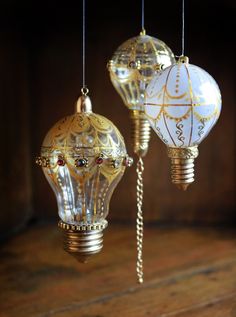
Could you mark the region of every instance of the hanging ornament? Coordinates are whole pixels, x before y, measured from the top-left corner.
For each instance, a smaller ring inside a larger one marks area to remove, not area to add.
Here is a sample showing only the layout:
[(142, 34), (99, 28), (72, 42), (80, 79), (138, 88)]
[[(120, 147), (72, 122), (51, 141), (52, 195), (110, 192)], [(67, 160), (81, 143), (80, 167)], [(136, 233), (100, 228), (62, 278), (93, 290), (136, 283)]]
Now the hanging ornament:
[[(59, 226), (64, 232), (64, 249), (69, 253), (77, 258), (81, 262), (86, 262), (88, 257), (99, 252), (103, 245), (103, 231), (107, 226), (107, 222), (106, 218), (109, 210), (109, 203), (113, 192), (122, 177), (126, 167), (132, 165), (132, 159), (127, 154), (123, 138), (118, 130), (113, 123), (104, 117), (92, 112), (92, 106), (85, 83), (85, 67), (84, 40), (85, 32), (83, 32), (83, 82), (82, 95), (77, 101), (75, 113), (62, 119), (53, 126), (49, 131), (44, 139), (41, 151), (41, 156), (37, 158), (36, 162), (41, 166), (45, 175), (57, 198), (58, 210), (60, 219)], [(83, 16), (84, 18), (85, 1), (83, 1)], [(85, 31), (85, 21), (83, 24), (83, 31)]]
[(113, 192), (120, 180), (126, 167), (132, 165), (132, 159), (127, 156), (126, 150), (123, 138), (118, 130), (111, 121), (100, 115), (93, 113), (90, 98), (86, 95), (82, 95), (77, 102), (75, 114), (66, 117), (59, 121), (49, 131), (44, 139), (41, 151), (41, 156), (37, 158), (37, 163), (42, 166), (45, 175), (56, 195), (60, 220), (58, 226), (64, 230), (64, 247), (67, 252), (77, 257), (78, 260), (83, 262), (91, 255), (97, 253), (101, 250), (103, 242), (103, 230), (107, 225), (106, 219), (109, 209), (109, 203)]
[(189, 64), (188, 57), (184, 56), (184, 0), (183, 3), (182, 54), (176, 64), (170, 66), (154, 77), (148, 86), (146, 92), (145, 109), (145, 113), (153, 129), (160, 138), (168, 147), (168, 155), (171, 160), (171, 175), (172, 181), (179, 188), (185, 190), (194, 180), (194, 161), (198, 154), (198, 146), (202, 140), (206, 137), (218, 119), (221, 111), (221, 96), (219, 88), (216, 82), (206, 71), (195, 65)]
[(175, 59), (173, 54), (169, 47), (162, 41), (146, 34), (144, 26), (144, 0), (142, 0), (142, 30), (140, 35), (128, 40), (118, 47), (112, 58), (108, 63), (108, 68), (112, 84), (121, 97), (124, 103), (130, 111), (130, 116), (132, 123), (132, 128), (133, 150), (138, 157), (136, 170), (137, 174), (137, 249), (138, 253), (137, 260), (137, 268), (138, 282), (142, 284), (143, 280), (142, 246), (143, 244), (143, 214), (142, 210), (143, 200), (143, 181), (144, 163), (142, 158), (147, 154), (150, 137), (150, 125), (144, 113), (144, 98), (146, 88), (153, 76), (161, 70), (174, 63)]
[(130, 115), (132, 122), (132, 128), (133, 150), (140, 157), (144, 157), (148, 150), (148, 146), (150, 138), (150, 126), (144, 114), (144, 97), (146, 88), (153, 77), (156, 74), (161, 70), (174, 63), (175, 59), (173, 54), (169, 47), (162, 41), (146, 34), (146, 32), (143, 25), (140, 35), (132, 38), (120, 45), (113, 55), (112, 59), (108, 63), (108, 68), (112, 84), (121, 97), (124, 103), (130, 111)]

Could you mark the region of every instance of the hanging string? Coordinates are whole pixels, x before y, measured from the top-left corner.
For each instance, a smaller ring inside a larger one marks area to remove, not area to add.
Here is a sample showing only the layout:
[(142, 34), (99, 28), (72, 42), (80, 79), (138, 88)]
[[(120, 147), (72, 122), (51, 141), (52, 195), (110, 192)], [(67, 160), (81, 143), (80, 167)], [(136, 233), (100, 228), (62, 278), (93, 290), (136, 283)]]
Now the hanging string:
[(184, 56), (185, 44), (185, 0), (182, 0), (182, 56)]
[(89, 91), (87, 87), (86, 86), (86, 69), (85, 64), (86, 66), (85, 52), (85, 48), (86, 42), (85, 44), (86, 36), (86, 19), (85, 12), (86, 10), (85, 3), (86, 5), (85, 0), (83, 0), (83, 7), (82, 12), (83, 10), (82, 23), (82, 86), (81, 91), (83, 95), (87, 95)]
[(137, 174), (137, 212), (136, 227), (137, 247), (137, 263), (136, 268), (138, 281), (140, 284), (143, 283), (143, 226), (143, 213), (142, 209), (143, 203), (143, 179), (144, 165), (143, 161), (141, 157), (138, 158), (136, 170)]
[(145, 31), (144, 20), (144, 8), (145, 10), (144, 5), (144, 0), (142, 0), (142, 31)]

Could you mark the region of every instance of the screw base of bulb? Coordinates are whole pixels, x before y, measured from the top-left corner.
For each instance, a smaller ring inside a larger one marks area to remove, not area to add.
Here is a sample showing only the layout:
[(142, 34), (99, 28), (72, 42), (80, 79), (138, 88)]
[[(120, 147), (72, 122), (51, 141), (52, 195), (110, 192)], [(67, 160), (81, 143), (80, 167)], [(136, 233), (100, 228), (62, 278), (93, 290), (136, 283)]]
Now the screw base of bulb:
[(131, 110), (130, 115), (130, 116), (132, 123), (132, 131), (133, 149), (134, 153), (138, 155), (139, 157), (143, 157), (147, 154), (150, 138), (151, 132), (151, 128), (149, 123), (145, 116), (144, 112), (143, 111), (135, 110)]
[(60, 228), (64, 230), (64, 250), (77, 259), (80, 263), (86, 263), (91, 256), (100, 252), (103, 246), (103, 229), (107, 226), (107, 222), (105, 219), (103, 222), (93, 225), (73, 225), (67, 224), (61, 221), (58, 224)]
[(198, 155), (198, 150), (197, 146), (192, 146), (194, 147), (180, 148), (168, 148), (168, 155), (171, 159), (171, 177), (172, 183), (176, 185), (177, 187), (178, 188), (185, 191), (192, 182), (194, 182), (194, 161), (195, 159)]

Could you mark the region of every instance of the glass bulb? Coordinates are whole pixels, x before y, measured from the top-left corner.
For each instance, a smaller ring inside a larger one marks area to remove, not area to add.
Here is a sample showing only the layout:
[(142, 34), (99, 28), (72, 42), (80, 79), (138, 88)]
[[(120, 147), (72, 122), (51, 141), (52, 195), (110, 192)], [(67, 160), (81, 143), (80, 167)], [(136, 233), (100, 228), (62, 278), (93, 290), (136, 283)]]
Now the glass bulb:
[[(106, 218), (109, 210), (109, 203), (113, 192), (120, 180), (128, 163), (132, 161), (127, 156), (126, 149), (123, 138), (118, 130), (111, 121), (100, 115), (96, 114), (91, 111), (91, 103), (88, 96), (81, 96), (77, 105), (78, 112), (70, 116), (64, 118), (55, 124), (46, 136), (43, 142), (40, 158), (44, 173), (56, 196), (57, 200), (59, 215), (61, 219), (60, 226), (64, 229), (71, 231), (69, 238), (67, 231), (66, 246), (66, 250), (71, 253), (79, 253), (80, 258), (82, 253), (89, 253), (89, 244), (93, 247), (90, 253), (97, 253), (101, 248), (101, 230), (105, 228), (107, 224)], [(82, 247), (81, 239), (76, 239), (84, 230), (83, 242), (86, 234), (89, 242), (85, 245), (87, 252)], [(99, 230), (99, 236), (96, 240), (97, 235)], [(75, 246), (80, 244), (79, 249)], [(83, 260), (85, 254), (82, 254)]]
[(111, 81), (114, 87), (121, 97), (125, 105), (131, 110), (130, 114), (132, 122), (132, 133), (134, 148), (134, 152), (139, 156), (145, 156), (147, 152), (150, 138), (150, 126), (144, 115), (143, 109), (144, 97), (146, 88), (152, 77), (162, 69), (170, 65), (175, 61), (173, 53), (165, 43), (153, 37), (146, 35), (145, 32), (141, 32), (141, 34), (128, 40), (118, 47), (108, 65)]
[(172, 161), (172, 181), (181, 188), (186, 189), (188, 184), (194, 180), (194, 160), (198, 154), (197, 147), (200, 143), (208, 134), (218, 119), (221, 111), (221, 96), (219, 88), (214, 79), (204, 70), (197, 66), (188, 63), (188, 57), (181, 57), (178, 63), (174, 64), (155, 76), (148, 86), (146, 91), (145, 106), (145, 114), (155, 132), (165, 144), (169, 147), (168, 154)]
[(143, 110), (144, 96), (146, 88), (154, 75), (160, 71), (160, 69), (165, 68), (172, 64), (175, 60), (172, 52), (166, 44), (160, 40), (145, 34), (141, 34), (128, 40), (118, 47), (108, 65), (111, 80), (113, 85), (122, 98), (124, 103), (129, 109), (136, 110)]

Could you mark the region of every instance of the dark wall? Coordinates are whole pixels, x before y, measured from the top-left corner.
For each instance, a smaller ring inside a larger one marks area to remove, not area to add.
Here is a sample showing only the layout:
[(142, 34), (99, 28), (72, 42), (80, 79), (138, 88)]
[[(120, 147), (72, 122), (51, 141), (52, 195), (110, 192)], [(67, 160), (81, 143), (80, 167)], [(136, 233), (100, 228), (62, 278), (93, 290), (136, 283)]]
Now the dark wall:
[[(29, 2), (1, 1), (1, 41), (0, 45), (1, 57), (1, 79), (3, 83), (1, 90), (1, 128), (4, 138), (1, 150), (1, 183), (5, 190), (1, 192), (3, 201), (0, 217), (0, 223), (5, 221), (10, 213), (12, 226), (16, 222), (14, 214), (28, 215), (33, 205), (34, 218), (39, 219), (57, 218), (57, 209), (54, 196), (40, 169), (34, 165), (34, 158), (40, 151), (40, 146), (47, 131), (57, 120), (73, 111), (74, 103), (80, 92), (82, 75), (81, 62), (81, 1), (67, 1), (62, 5), (52, 1)], [(202, 2), (196, 1), (186, 1), (186, 53), (190, 58), (190, 62), (204, 68), (216, 79), (222, 92), (223, 108), (219, 121), (212, 132), (200, 147), (200, 155), (196, 162), (196, 182), (185, 192), (178, 191), (170, 182), (169, 163), (164, 145), (153, 133), (149, 152), (145, 160), (145, 196), (144, 211), (146, 221), (205, 223), (230, 223), (234, 222), (235, 194), (234, 180), (235, 176), (235, 56), (233, 36), (235, 24), (236, 5), (234, 1), (207, 1)], [(109, 81), (106, 64), (116, 48), (124, 41), (140, 33), (140, 9), (137, 1), (88, 1), (87, 16), (87, 82), (95, 111), (108, 117), (118, 126), (125, 138), (128, 150), (132, 154), (131, 142), (129, 132), (130, 124), (127, 110)], [(170, 46), (176, 55), (181, 55), (181, 1), (150, 1), (146, 0), (146, 27), (147, 33), (163, 40)], [(131, 168), (125, 174), (112, 199), (110, 219), (125, 221), (134, 218), (136, 213), (135, 200), (135, 168)], [(20, 168), (17, 162), (20, 156)]]
[(0, 235), (9, 235), (14, 231), (23, 227), (25, 223), (29, 220), (32, 214), (32, 193), (31, 172), (32, 168), (31, 159), (32, 154), (30, 146), (30, 107), (28, 79), (28, 58), (27, 51), (23, 44), (21, 36), (18, 32), (7, 30), (1, 35), (0, 54), (0, 102), (1, 106), (0, 117), (1, 144), (0, 149)]

